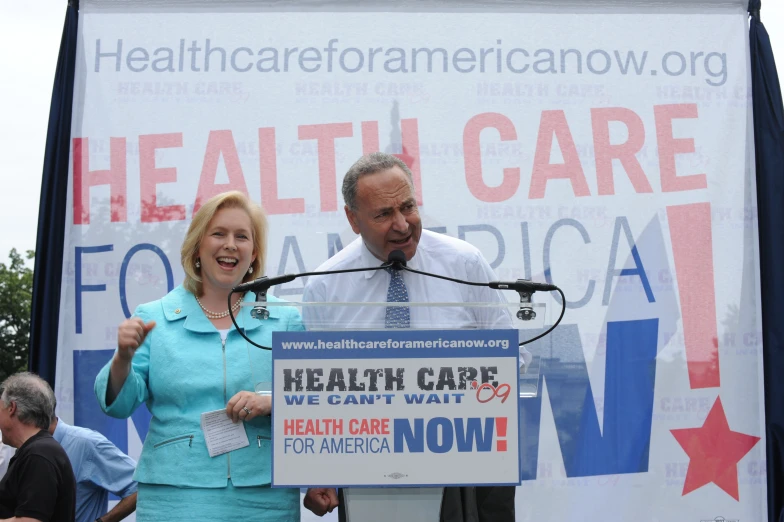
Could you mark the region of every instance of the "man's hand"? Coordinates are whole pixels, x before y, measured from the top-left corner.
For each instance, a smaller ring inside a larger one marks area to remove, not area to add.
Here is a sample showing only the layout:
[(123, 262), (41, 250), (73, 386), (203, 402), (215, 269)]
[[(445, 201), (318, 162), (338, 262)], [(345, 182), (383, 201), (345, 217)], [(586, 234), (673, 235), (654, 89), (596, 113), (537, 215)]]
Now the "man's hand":
[(327, 513), (333, 511), (338, 505), (337, 491), (333, 488), (309, 488), (304, 498), (303, 506), (318, 516), (322, 516)]
[(103, 522), (118, 522), (124, 519), (135, 511), (137, 502), (137, 491), (120, 500), (112, 510), (100, 517)]

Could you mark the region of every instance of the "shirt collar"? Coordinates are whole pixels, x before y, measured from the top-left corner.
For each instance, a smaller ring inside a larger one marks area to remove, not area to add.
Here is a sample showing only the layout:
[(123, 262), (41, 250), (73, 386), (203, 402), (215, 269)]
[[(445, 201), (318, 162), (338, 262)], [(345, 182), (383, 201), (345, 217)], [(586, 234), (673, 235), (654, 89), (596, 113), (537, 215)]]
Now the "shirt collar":
[(58, 418), (56, 427), (52, 436), (58, 443), (62, 443), (65, 436), (68, 425), (60, 419)]
[[(204, 333), (216, 332), (215, 328), (202, 311), (193, 294), (179, 286), (161, 299), (165, 318), (170, 321), (185, 319), (184, 327), (189, 330)], [(238, 324), (247, 331), (259, 327), (261, 322), (250, 317), (251, 306), (241, 306), (235, 315)], [(276, 307), (268, 307), (269, 319), (280, 319), (280, 310)], [(247, 302), (255, 302), (255, 293), (247, 292), (242, 301)], [(277, 301), (278, 299), (273, 296), (268, 296), (268, 301)]]
[[(378, 266), (383, 263), (374, 255), (370, 251), (367, 247), (363, 239), (359, 238), (361, 239), (361, 253), (360, 257), (362, 262), (361, 265), (363, 267), (374, 267)], [(369, 279), (373, 277), (381, 271), (379, 270), (372, 271), (367, 271), (363, 273), (365, 279)]]
[(29, 438), (18, 448), (17, 448), (14, 456), (10, 462), (12, 463), (15, 458), (20, 455), (23, 449), (34, 442), (34, 441), (42, 438), (51, 437), (47, 430), (42, 429), (34, 435)]

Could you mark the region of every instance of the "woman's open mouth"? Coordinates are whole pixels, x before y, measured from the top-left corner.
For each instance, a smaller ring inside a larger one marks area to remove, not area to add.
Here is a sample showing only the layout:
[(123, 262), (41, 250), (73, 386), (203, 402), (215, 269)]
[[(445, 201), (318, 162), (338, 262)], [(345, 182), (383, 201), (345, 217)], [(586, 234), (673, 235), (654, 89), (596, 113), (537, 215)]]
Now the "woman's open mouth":
[(218, 257), (217, 261), (220, 267), (229, 270), (233, 270), (238, 263), (238, 259), (229, 257)]

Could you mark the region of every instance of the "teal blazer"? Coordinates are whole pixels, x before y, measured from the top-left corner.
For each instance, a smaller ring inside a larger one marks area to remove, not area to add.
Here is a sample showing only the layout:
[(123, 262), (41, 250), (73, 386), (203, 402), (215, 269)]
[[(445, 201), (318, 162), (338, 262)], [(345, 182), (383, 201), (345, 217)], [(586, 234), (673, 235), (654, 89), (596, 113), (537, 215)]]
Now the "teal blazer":
[[(267, 485), (271, 483), (271, 424), (269, 416), (252, 419), (244, 425), (250, 445), (210, 459), (200, 425), (200, 413), (226, 408), (227, 401), (241, 390), (254, 391), (257, 382), (272, 381), (271, 352), (250, 345), (232, 328), (223, 346), (220, 334), (202, 312), (192, 293), (179, 286), (159, 300), (140, 305), (133, 314), (146, 322), (154, 320), (157, 324), (134, 355), (131, 372), (112, 405), (105, 404), (111, 361), (104, 366), (97, 376), (94, 389), (102, 410), (112, 417), (127, 418), (144, 402), (153, 415), (134, 477), (137, 482), (185, 487), (225, 488), (229, 477), (235, 487)], [(242, 307), (237, 314), (237, 322), (254, 341), (265, 346), (271, 346), (272, 331), (300, 331), (304, 329), (297, 308), (269, 307), (270, 317), (264, 321), (251, 318), (250, 307)], [(244, 301), (253, 301), (253, 294), (249, 293)], [(272, 296), (269, 301), (281, 301)]]

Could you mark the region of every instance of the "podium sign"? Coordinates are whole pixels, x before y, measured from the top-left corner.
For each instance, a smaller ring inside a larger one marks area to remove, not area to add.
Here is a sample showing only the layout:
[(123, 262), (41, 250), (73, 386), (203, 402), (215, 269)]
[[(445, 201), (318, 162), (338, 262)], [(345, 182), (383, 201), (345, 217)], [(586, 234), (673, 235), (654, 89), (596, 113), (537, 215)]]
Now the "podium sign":
[(273, 440), (272, 482), (274, 487), (341, 486), (388, 486), (518, 485), (520, 474), (518, 423), (518, 332), (514, 330), (385, 330), (381, 331), (277, 332), (273, 333)]

